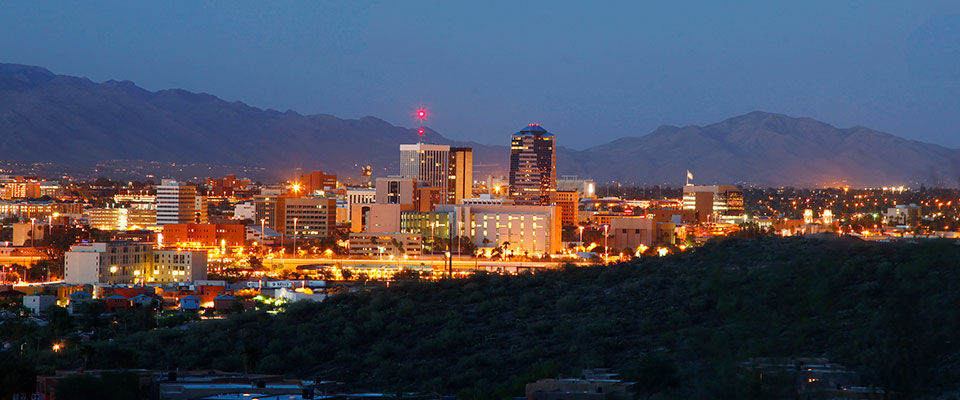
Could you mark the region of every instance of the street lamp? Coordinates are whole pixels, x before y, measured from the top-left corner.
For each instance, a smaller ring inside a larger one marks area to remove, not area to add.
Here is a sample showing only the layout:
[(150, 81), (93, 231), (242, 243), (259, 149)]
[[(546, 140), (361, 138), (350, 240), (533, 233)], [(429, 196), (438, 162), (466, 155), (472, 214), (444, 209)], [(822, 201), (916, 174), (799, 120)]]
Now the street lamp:
[(35, 232), (35, 222), (36, 218), (35, 217), (31, 217), (31, 228), (30, 235), (31, 243), (31, 247), (34, 247), (35, 243), (35, 238), (34, 240)]
[(261, 246), (261, 255), (262, 257), (265, 253), (265, 238), (266, 240), (265, 231), (265, 218), (261, 218), (260, 220), (261, 224), (261, 238), (260, 242)]
[(579, 233), (579, 239), (581, 250), (585, 249), (584, 248), (583, 243), (583, 232), (585, 227), (584, 226), (580, 226), (578, 227)]
[(604, 225), (604, 242), (605, 254), (604, 258), (606, 263), (608, 260), (608, 247), (607, 242), (609, 227), (609, 225)]
[(448, 265), (448, 277), (452, 279), (452, 261), (451, 252), (446, 250), (445, 255), (447, 260), (446, 262)]

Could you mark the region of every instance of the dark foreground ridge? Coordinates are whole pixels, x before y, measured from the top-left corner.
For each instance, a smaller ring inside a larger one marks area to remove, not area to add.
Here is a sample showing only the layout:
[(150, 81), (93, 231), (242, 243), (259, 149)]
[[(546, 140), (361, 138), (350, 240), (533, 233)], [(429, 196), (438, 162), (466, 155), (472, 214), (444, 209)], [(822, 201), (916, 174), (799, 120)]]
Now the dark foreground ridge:
[(882, 386), (907, 398), (920, 398), (954, 389), (960, 375), (959, 360), (960, 296), (959, 246), (947, 241), (915, 244), (873, 244), (860, 241), (770, 238), (753, 240), (727, 239), (685, 254), (606, 267), (576, 268), (516, 277), (480, 276), (467, 280), (435, 283), (408, 282), (365, 293), (338, 295), (321, 304), (295, 304), (282, 314), (248, 313), (182, 330), (168, 329), (137, 334), (58, 356), (58, 368), (76, 368), (86, 359), (87, 368), (200, 368), (286, 374), (290, 376), (338, 380), (372, 390), (437, 391), (472, 398), (510, 398), (523, 395), (523, 385), (541, 377), (576, 376), (582, 368), (608, 366), (637, 382), (642, 398), (656, 394), (665, 398), (757, 398), (760, 386), (741, 375), (737, 365), (754, 357), (826, 357), (860, 373), (865, 384)]

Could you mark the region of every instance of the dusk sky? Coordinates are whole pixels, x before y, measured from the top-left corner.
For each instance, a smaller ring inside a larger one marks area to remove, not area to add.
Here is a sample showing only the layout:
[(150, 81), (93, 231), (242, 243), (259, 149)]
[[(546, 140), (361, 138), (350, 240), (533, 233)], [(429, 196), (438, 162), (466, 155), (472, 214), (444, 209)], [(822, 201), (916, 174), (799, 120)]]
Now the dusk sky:
[(421, 102), (432, 113), (427, 124), (449, 138), (506, 145), (512, 132), (533, 121), (557, 134), (559, 144), (580, 149), (625, 136), (641, 136), (661, 125), (707, 124), (756, 110), (812, 117), (842, 127), (861, 125), (914, 139), (960, 148), (960, 1), (816, 1), (787, 2), (767, 1), (491, 2), (409, 1), (281, 2), (97, 2), (21, 2), (0, 4), (0, 62), (39, 65), (60, 74), (86, 77), (95, 81), (130, 80), (150, 90), (177, 88), (207, 93), (259, 107), (353, 118), (372, 115), (401, 126), (415, 126), (413, 111)]

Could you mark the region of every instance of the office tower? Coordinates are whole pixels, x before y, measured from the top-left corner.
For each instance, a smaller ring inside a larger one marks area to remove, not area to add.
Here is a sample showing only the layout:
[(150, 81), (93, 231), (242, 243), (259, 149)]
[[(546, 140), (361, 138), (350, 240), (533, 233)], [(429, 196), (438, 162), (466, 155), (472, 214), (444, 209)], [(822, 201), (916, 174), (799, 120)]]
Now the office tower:
[(555, 137), (538, 124), (531, 124), (512, 136), (509, 184), (510, 196), (517, 205), (550, 205), (553, 201), (557, 183)]
[(447, 193), (448, 189), (449, 179), (450, 147), (446, 145), (435, 145), (420, 143), (416, 144), (400, 144), (400, 177), (415, 179), (417, 187), (427, 187), (439, 189), (441, 193)]
[(453, 204), (459, 204), (463, 199), (473, 197), (472, 187), (473, 183), (472, 175), (473, 169), (473, 155), (472, 148), (464, 147), (450, 147), (450, 154), (448, 181), (449, 179), (446, 203)]
[(156, 200), (157, 208), (156, 212), (158, 225), (171, 224), (198, 223), (205, 223), (207, 218), (205, 197), (199, 195), (195, 186), (172, 179), (163, 179), (161, 184), (157, 188), (157, 195)]

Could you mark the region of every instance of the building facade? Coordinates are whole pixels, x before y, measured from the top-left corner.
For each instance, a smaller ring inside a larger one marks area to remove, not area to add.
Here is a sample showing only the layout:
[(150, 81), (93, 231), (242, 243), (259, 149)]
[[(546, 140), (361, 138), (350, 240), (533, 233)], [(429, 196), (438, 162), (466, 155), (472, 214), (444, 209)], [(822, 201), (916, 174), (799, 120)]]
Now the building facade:
[(412, 207), (415, 195), (414, 191), (417, 184), (414, 178), (392, 176), (390, 177), (377, 178), (375, 182), (375, 202), (378, 204), (392, 204), (407, 205)]
[(246, 237), (245, 227), (241, 224), (167, 224), (162, 227), (163, 246), (170, 247), (209, 248), (226, 247), (238, 247), (244, 245)]
[(557, 190), (555, 197), (555, 205), (560, 206), (561, 216), (561, 222), (563, 226), (576, 226), (578, 221), (579, 203), (579, 192), (574, 190), (567, 191), (565, 190)]
[(157, 250), (149, 244), (133, 242), (99, 242), (73, 245), (65, 255), (65, 282), (69, 284), (91, 284), (95, 283), (134, 284), (167, 283), (193, 281), (206, 279), (207, 271), (207, 252), (201, 251)]
[(713, 222), (734, 223), (743, 222), (744, 204), (742, 191), (737, 187), (729, 185), (716, 185), (708, 186), (686, 185), (683, 189), (683, 210), (694, 211), (697, 223), (704, 223)]
[(196, 223), (207, 223), (206, 201), (197, 191), (196, 187), (188, 183), (170, 179), (163, 179), (161, 183), (157, 188), (157, 208), (156, 212), (158, 225)]
[(332, 191), (337, 189), (337, 176), (334, 174), (325, 174), (324, 171), (313, 171), (309, 174), (303, 174), (299, 176), (300, 193), (313, 194), (326, 191)]
[(450, 146), (418, 143), (419, 144), (400, 144), (400, 177), (413, 179), (419, 187), (427, 187), (439, 189), (443, 193), (447, 193), (449, 181)]
[(421, 254), (422, 242), (422, 237), (416, 234), (398, 233), (351, 233), (349, 237), (349, 251), (351, 255), (355, 255), (371, 257), (385, 257), (389, 256), (400, 257), (404, 256), (411, 257), (416, 257)]
[(445, 203), (450, 204), (459, 204), (462, 200), (473, 196), (473, 153), (472, 148), (466, 147), (450, 147), (450, 154), (447, 197)]
[(510, 196), (517, 205), (534, 205), (545, 206), (553, 203), (555, 190), (557, 186), (555, 136), (537, 124), (530, 124), (529, 126), (514, 134), (511, 140), (510, 170), (509, 183)]
[(449, 236), (458, 236), (471, 237), (475, 246), (485, 248), (503, 246), (509, 251), (519, 254), (541, 255), (558, 253), (561, 248), (561, 236), (562, 230), (559, 207), (553, 206), (490, 205), (442, 205), (437, 207), (436, 211), (450, 213)]
[(94, 208), (87, 211), (88, 223), (91, 228), (102, 230), (123, 230), (142, 229), (148, 227), (157, 225), (157, 221), (156, 210), (151, 208), (146, 209), (134, 208)]
[(276, 226), (277, 230), (283, 232), (287, 237), (308, 238), (316, 238), (327, 237), (336, 230), (336, 199), (332, 197), (305, 197), (303, 198), (284, 198), (278, 219), (283, 224)]

